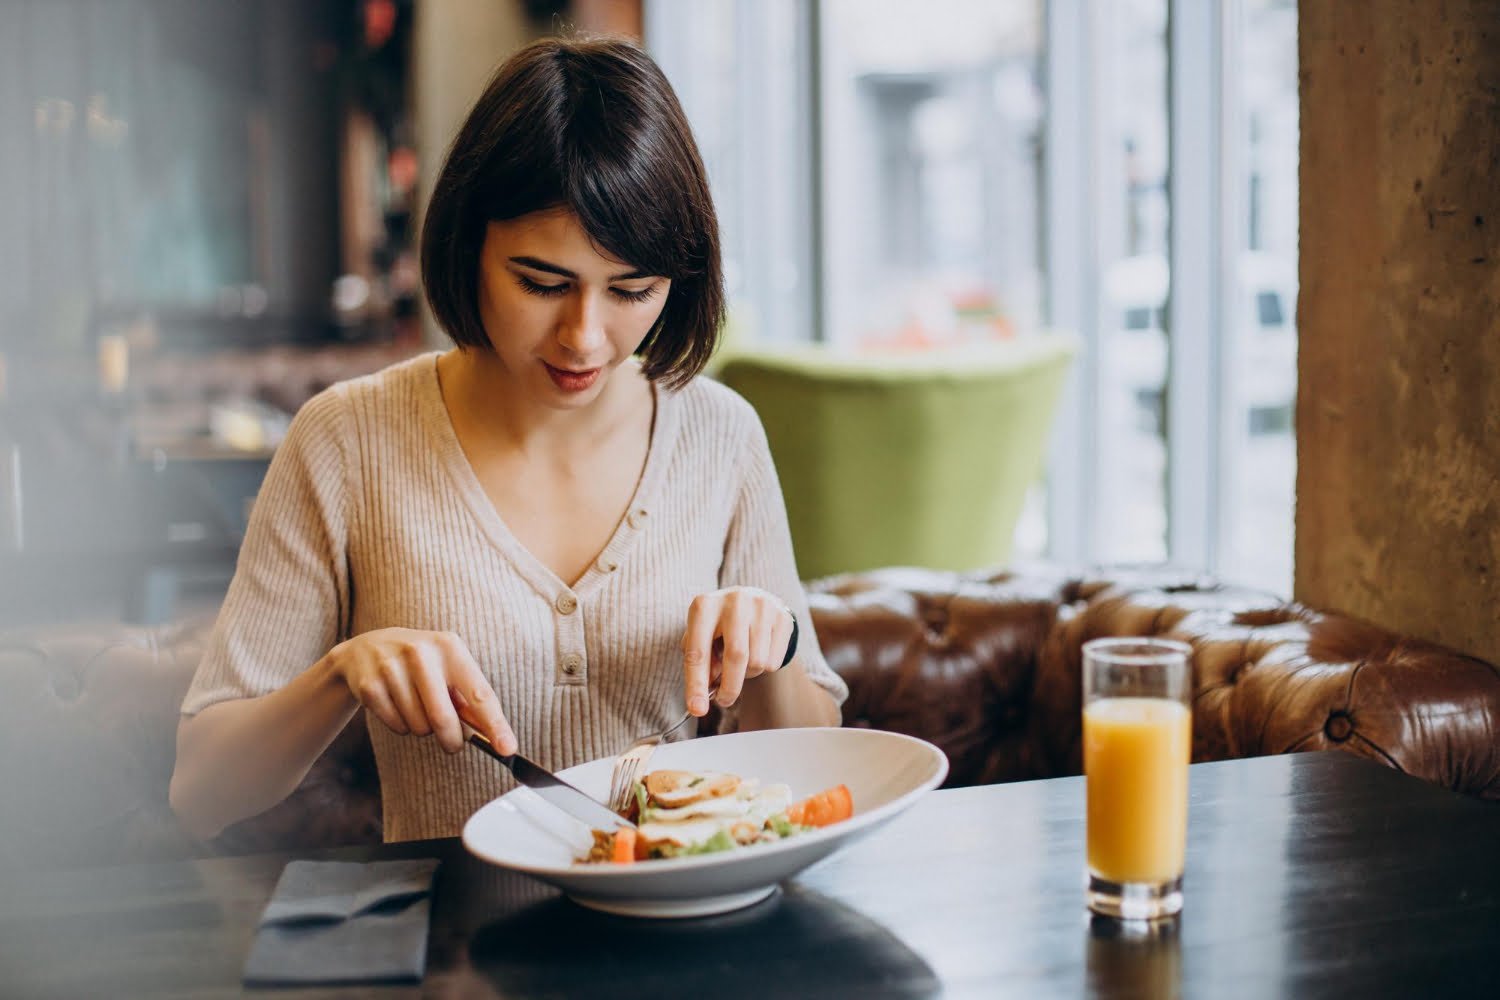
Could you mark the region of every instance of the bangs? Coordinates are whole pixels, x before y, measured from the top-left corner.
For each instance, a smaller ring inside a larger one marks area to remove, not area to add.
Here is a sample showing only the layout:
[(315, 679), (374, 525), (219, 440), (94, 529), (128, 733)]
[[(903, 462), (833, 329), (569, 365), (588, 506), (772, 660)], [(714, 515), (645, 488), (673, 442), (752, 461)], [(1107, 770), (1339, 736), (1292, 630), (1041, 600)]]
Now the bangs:
[(600, 151), (589, 170), (579, 171), (567, 179), (563, 202), (577, 217), (584, 231), (604, 252), (647, 274), (664, 276), (678, 282), (702, 276), (704, 268), (701, 247), (702, 237), (694, 213), (685, 210), (682, 200), (663, 194), (682, 187), (663, 186), (677, 179), (656, 177), (630, 163), (613, 162)]

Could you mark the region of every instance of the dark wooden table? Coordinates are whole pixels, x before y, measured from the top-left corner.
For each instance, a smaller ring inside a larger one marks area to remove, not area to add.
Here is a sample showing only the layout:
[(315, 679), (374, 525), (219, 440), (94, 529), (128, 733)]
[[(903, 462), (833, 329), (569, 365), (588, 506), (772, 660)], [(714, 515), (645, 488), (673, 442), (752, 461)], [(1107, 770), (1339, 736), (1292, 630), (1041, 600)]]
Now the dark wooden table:
[[(771, 900), (738, 914), (685, 922), (632, 921), (583, 911), (536, 882), (477, 863), (452, 839), (333, 854), (339, 857), (439, 856), (443, 861), (436, 888), (426, 980), (421, 988), (276, 991), (284, 996), (400, 995), (530, 997), (1100, 996), (1323, 997), (1500, 996), (1500, 805), (1459, 796), (1348, 754), (1323, 753), (1194, 765), (1185, 906), (1181, 920), (1154, 938), (1133, 938), (1111, 922), (1089, 920), (1082, 907), (1083, 783), (1075, 778), (935, 792), (893, 825), (807, 871)], [(288, 856), (267, 856), (0, 876), (0, 995), (7, 997), (216, 996), (235, 993), (256, 920)]]

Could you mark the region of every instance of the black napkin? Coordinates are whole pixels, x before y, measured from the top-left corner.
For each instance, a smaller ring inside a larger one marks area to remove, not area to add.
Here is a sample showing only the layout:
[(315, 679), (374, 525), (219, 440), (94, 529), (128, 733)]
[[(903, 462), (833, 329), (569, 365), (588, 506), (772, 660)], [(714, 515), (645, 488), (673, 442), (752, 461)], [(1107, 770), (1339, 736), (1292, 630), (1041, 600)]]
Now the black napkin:
[(244, 970), (244, 985), (253, 986), (347, 983), (386, 983), (421, 982), (425, 966), (431, 890), (438, 861), (433, 858), (362, 863), (297, 860), (287, 864), (265, 909)]

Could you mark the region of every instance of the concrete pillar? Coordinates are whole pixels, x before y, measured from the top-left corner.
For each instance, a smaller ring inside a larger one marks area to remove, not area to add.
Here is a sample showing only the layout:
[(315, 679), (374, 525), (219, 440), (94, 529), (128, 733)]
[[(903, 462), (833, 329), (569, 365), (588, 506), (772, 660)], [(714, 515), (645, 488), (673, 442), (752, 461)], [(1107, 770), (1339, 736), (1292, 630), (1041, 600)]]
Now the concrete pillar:
[(1301, 112), (1301, 210), (1296, 597), (1500, 662), (1500, 203), (1500, 4), (1490, 0), (1303, 0), (1300, 4)]
[(576, 29), (581, 33), (590, 34), (622, 36), (640, 40), (643, 34), (643, 12), (641, 0), (570, 0), (569, 14)]
[[(412, 100), (419, 165), (419, 214), (426, 205), (449, 146), (463, 120), (500, 62), (536, 36), (520, 0), (417, 0), (414, 23)], [(445, 346), (449, 343), (434, 322), (423, 300), (424, 339), (435, 346)], [(421, 218), (415, 221), (420, 233)]]

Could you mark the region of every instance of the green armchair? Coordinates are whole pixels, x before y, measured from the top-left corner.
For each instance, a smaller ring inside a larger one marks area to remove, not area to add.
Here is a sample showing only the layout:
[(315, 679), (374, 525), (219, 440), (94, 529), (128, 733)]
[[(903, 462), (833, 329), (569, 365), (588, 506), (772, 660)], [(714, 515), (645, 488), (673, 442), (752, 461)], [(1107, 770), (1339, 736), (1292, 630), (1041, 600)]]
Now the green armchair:
[(1070, 336), (1050, 335), (913, 353), (854, 354), (819, 348), (733, 350), (717, 362), (717, 377), (755, 406), (765, 427), (784, 493), (800, 573), (805, 579), (899, 564), (958, 570), (1007, 563), (1027, 490), (1041, 473), (1048, 434), (1076, 343)]

